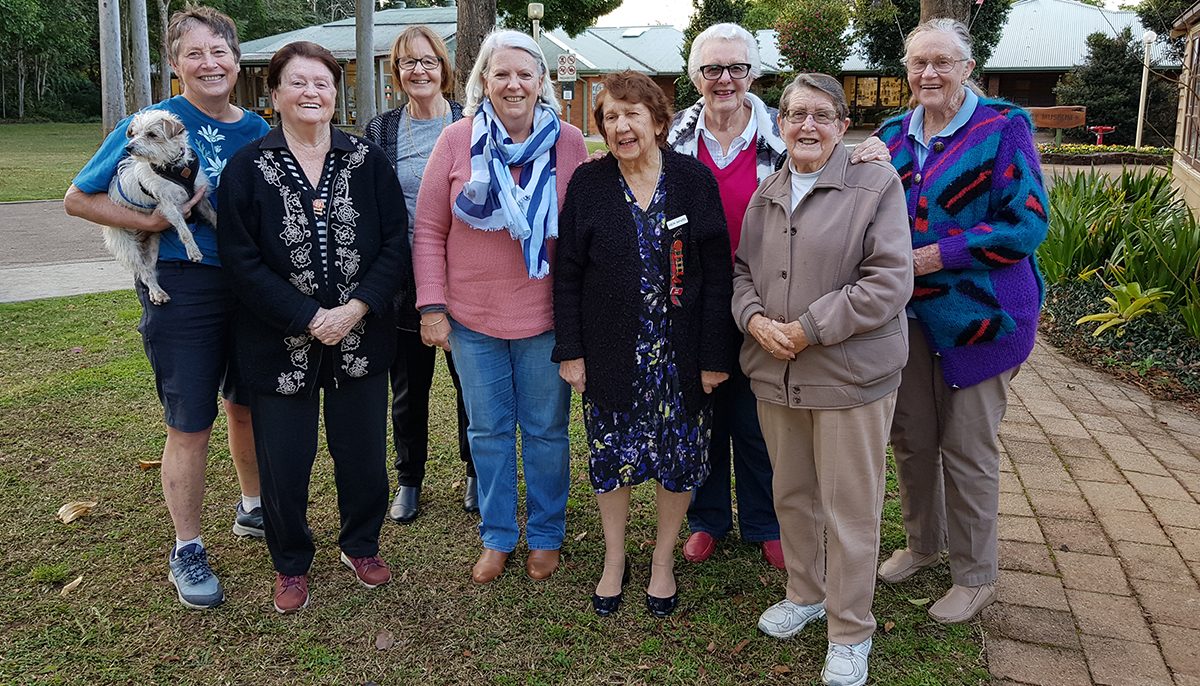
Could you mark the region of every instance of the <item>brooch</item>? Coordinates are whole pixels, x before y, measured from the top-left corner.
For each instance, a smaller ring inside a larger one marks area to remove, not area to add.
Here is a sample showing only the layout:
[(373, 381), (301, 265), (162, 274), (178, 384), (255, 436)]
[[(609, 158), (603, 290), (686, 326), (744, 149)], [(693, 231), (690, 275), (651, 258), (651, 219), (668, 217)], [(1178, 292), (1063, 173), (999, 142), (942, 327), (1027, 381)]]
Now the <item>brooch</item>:
[(671, 304), (675, 307), (681, 307), (680, 297), (684, 294), (682, 284), (684, 272), (683, 243), (681, 239), (676, 239), (672, 242), (671, 249), (671, 277), (670, 298)]
[(325, 209), (325, 198), (315, 198), (312, 203), (313, 210), (315, 214), (320, 215), (324, 213)]

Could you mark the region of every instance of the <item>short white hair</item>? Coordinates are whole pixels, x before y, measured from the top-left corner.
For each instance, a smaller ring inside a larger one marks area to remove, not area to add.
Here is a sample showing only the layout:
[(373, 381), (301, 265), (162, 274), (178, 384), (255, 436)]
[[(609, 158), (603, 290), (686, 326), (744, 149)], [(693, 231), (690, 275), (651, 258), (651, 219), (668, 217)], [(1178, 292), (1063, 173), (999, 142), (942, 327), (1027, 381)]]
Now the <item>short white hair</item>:
[(744, 46), (747, 57), (747, 61), (750, 65), (750, 78), (755, 79), (762, 75), (760, 54), (757, 39), (746, 29), (737, 24), (731, 23), (719, 23), (711, 26), (697, 35), (692, 44), (687, 63), (689, 76), (695, 86), (699, 90), (700, 71), (702, 54), (705, 47), (711, 40), (740, 41)]
[(539, 66), (539, 76), (541, 83), (538, 96), (540, 101), (553, 109), (555, 113), (561, 113), (561, 108), (553, 84), (550, 79), (548, 64), (543, 52), (531, 36), (519, 31), (511, 30), (496, 30), (485, 37), (464, 88), (466, 101), (463, 110), (465, 115), (470, 116), (474, 115), (486, 97), (484, 81), (491, 57), (498, 49), (513, 48), (522, 50), (534, 57)]

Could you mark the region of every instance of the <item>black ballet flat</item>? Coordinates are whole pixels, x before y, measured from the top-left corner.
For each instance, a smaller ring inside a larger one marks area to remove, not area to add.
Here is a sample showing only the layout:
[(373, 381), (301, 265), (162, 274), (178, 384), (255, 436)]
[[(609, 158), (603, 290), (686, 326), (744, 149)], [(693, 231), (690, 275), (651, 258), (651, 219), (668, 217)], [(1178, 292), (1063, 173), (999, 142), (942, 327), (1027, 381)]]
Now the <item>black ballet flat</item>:
[(609, 616), (617, 612), (621, 605), (623, 600), (623, 590), (629, 580), (630, 574), (630, 564), (627, 556), (624, 569), (621, 586), (622, 586), (622, 591), (613, 596), (601, 596), (595, 593), (592, 596), (592, 602), (595, 613), (599, 616), (604, 617)]
[(678, 604), (678, 584), (677, 589), (672, 596), (665, 598), (656, 597), (647, 592), (645, 601), (647, 609), (652, 615), (658, 618), (665, 618), (671, 616), (677, 608)]

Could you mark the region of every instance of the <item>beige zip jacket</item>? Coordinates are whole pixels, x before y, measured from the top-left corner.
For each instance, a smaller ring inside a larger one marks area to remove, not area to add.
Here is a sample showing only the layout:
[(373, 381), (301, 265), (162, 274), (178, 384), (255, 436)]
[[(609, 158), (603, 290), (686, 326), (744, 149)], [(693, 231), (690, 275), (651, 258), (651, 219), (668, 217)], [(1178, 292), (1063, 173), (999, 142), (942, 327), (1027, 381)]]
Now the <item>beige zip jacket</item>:
[[(759, 400), (795, 408), (844, 409), (871, 403), (897, 388), (908, 355), (906, 305), (912, 293), (912, 251), (905, 197), (898, 176), (890, 164), (875, 162), (850, 165), (847, 149), (839, 143), (807, 197), (791, 212), (791, 165), (766, 178), (749, 202), (734, 268), (733, 315), (738, 326), (746, 335), (740, 353), (740, 363)], [(747, 331), (749, 320), (757, 313), (779, 322), (799, 320), (810, 344), (791, 361), (775, 360)]]

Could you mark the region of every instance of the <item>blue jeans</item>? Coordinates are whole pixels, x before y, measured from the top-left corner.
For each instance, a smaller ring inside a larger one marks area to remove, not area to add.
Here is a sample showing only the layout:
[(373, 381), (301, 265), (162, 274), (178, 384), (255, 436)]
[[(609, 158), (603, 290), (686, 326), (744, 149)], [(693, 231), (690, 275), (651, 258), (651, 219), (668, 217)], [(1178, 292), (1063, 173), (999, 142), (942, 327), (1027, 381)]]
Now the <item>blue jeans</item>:
[(569, 485), (569, 424), (570, 388), (558, 375), (558, 365), (549, 359), (555, 342), (553, 332), (516, 340), (498, 339), (472, 330), (452, 320), (451, 344), (469, 420), (468, 437), (477, 475), (481, 521), (479, 527), (483, 547), (503, 552), (513, 552), (521, 535), (517, 519), (518, 489), (516, 433), (519, 426), (522, 438), (522, 458), (526, 488), (526, 536), (529, 549), (559, 550), (565, 535), (565, 514)]
[(730, 445), (732, 440), (732, 464), (736, 480), (739, 526), (742, 540), (755, 543), (780, 539), (779, 526), (774, 509), (772, 490), (773, 472), (758, 419), (756, 399), (744, 374), (736, 364), (730, 378), (714, 391), (713, 431), (709, 451), (711, 470), (707, 479), (694, 493), (687, 517), (691, 532), (705, 532), (719, 539), (726, 535), (733, 526), (730, 475)]

